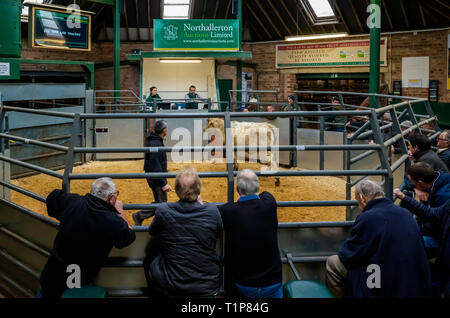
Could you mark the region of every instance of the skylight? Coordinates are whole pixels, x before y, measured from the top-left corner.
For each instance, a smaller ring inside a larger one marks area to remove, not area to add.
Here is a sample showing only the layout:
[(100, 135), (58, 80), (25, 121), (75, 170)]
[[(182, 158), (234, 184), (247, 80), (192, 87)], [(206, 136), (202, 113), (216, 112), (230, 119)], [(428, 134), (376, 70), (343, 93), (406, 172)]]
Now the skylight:
[(318, 18), (335, 16), (333, 11), (330, 5), (328, 0), (308, 0), (309, 3), (313, 10), (315, 14)]
[(339, 23), (339, 22), (335, 14), (331, 5), (330, 4), (329, 0), (299, 0), (299, 1), (307, 13), (313, 24), (316, 25), (326, 24)]
[(164, 0), (163, 6), (163, 18), (166, 19), (188, 19), (189, 17), (190, 6), (191, 0)]

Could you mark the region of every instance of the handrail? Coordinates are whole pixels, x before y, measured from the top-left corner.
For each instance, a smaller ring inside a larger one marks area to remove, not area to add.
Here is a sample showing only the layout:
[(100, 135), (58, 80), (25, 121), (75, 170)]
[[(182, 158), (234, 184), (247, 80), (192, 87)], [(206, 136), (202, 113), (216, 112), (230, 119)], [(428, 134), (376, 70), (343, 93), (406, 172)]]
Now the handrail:
[(3, 133), (0, 133), (0, 138), (10, 139), (28, 144), (40, 146), (47, 148), (61, 151), (66, 152), (68, 151), (68, 147), (53, 144), (32, 139), (29, 139), (21, 137)]
[(28, 113), (39, 115), (43, 115), (56, 117), (69, 118), (73, 119), (75, 117), (75, 113), (69, 113), (53, 111), (26, 108), (16, 107), (3, 105), (2, 108), (7, 111), (14, 111)]
[[(378, 175), (387, 175), (388, 171), (385, 169), (377, 171), (367, 170), (316, 170), (294, 171), (290, 170), (284, 171), (255, 171), (255, 175), (268, 177), (272, 176), (275, 177), (286, 176), (284, 177), (293, 176), (352, 176), (369, 175), (373, 176)], [(176, 178), (177, 173), (109, 173), (87, 174), (76, 174), (70, 173), (68, 179), (75, 180), (97, 179), (103, 177), (108, 177), (118, 179), (145, 179)], [(226, 177), (228, 176), (228, 172), (199, 172), (198, 174), (200, 178), (213, 178)], [(239, 171), (234, 171), (232, 175), (236, 176)]]
[[(151, 152), (149, 153), (162, 152), (188, 152), (219, 151), (226, 152), (226, 146), (165, 146), (161, 147), (101, 147), (97, 148), (93, 147), (74, 147), (74, 153), (144, 153)], [(299, 145), (295, 146), (291, 145), (280, 145), (278, 146), (233, 146), (233, 151), (250, 151), (265, 150), (270, 151), (274, 150), (283, 151), (310, 151), (327, 150), (331, 151), (348, 150), (372, 150), (376, 151), (382, 148), (378, 145)]]
[(0, 160), (1, 160), (14, 164), (33, 170), (52, 176), (60, 179), (64, 178), (62, 174), (49, 169), (43, 168), (39, 166), (32, 164), (27, 163), (4, 156), (0, 155)]

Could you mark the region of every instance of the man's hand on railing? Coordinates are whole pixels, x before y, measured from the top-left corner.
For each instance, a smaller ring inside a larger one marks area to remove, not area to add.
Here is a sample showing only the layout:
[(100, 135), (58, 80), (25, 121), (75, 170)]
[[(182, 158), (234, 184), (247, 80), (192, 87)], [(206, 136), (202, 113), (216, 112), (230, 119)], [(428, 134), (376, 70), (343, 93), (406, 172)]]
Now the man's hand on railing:
[(398, 188), (396, 188), (393, 192), (395, 196), (401, 200), (403, 200), (405, 196), (405, 194)]

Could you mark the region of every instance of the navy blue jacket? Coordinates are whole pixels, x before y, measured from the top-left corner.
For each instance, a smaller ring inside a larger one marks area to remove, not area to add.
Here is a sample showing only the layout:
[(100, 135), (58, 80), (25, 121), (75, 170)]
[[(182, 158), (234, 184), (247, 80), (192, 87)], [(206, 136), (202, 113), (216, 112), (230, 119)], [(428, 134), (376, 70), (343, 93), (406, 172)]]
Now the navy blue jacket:
[(450, 148), (447, 149), (438, 154), (440, 158), (446, 165), (449, 170), (450, 170)]
[[(348, 271), (346, 278), (346, 294), (351, 297), (364, 298), (372, 298), (387, 297), (392, 298), (431, 297), (431, 282), (430, 271), (420, 232), (417, 223), (408, 211), (393, 204), (391, 200), (384, 198), (371, 200), (360, 215), (358, 215), (352, 228), (350, 237), (345, 241), (338, 254), (339, 258)], [(370, 289), (367, 285), (367, 281), (372, 272), (367, 273), (368, 267), (371, 263), (380, 266), (381, 282), (380, 288)]]
[(439, 269), (442, 283), (442, 290), (448, 299), (450, 296), (450, 199), (443, 205), (437, 208), (431, 208), (420, 203), (407, 196), (402, 201), (401, 206), (406, 208), (413, 213), (428, 222), (440, 227), (442, 232), (440, 248), (436, 263)]
[[(144, 159), (144, 172), (167, 172), (167, 157), (166, 152), (159, 151), (157, 152), (146, 152)], [(147, 138), (145, 143), (146, 147), (164, 147), (163, 139), (158, 135), (152, 132)], [(150, 179), (151, 186), (164, 187), (167, 183), (166, 178), (159, 179)]]
[[(444, 205), (450, 198), (450, 174), (440, 172), (436, 172), (436, 177), (428, 191), (429, 195), (427, 202), (421, 202), (428, 205), (431, 207), (438, 207)], [(424, 235), (428, 235), (433, 237), (439, 239), (441, 235), (439, 227), (434, 227), (429, 223), (419, 218), (420, 221), (424, 223), (421, 227), (421, 230)]]
[(265, 191), (255, 198), (248, 196), (243, 200), (241, 197), (238, 202), (225, 204), (219, 207), (224, 225), (225, 233), (225, 269), (229, 276), (234, 282), (244, 286), (255, 287), (265, 287), (282, 282), (282, 266), (278, 244), (278, 234), (277, 204), (273, 195)]

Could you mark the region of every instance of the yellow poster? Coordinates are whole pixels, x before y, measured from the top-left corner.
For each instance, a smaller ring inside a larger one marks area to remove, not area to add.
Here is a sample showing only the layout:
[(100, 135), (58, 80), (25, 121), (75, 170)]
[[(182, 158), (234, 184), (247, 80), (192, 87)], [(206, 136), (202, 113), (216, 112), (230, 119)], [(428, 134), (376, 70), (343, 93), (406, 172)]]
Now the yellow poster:
[[(368, 66), (370, 62), (370, 40), (364, 40), (362, 41), (351, 41), (324, 43), (302, 44), (281, 44), (276, 46), (276, 67), (279, 68), (318, 67), (361, 66)], [(386, 38), (382, 38), (380, 42), (380, 66), (387, 66), (386, 53), (387, 42)]]

